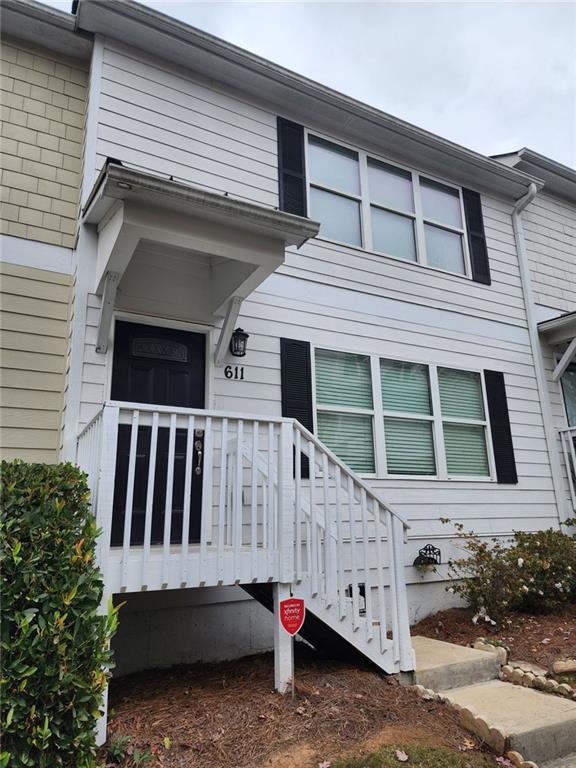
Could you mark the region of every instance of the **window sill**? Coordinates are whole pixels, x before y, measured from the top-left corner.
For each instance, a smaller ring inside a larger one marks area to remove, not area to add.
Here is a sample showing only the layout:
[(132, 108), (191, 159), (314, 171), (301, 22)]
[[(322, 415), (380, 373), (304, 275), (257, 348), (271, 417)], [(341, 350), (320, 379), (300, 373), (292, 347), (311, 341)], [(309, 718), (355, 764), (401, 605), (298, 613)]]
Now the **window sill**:
[(412, 481), (460, 483), (462, 482), (471, 483), (497, 484), (497, 479), (490, 477), (454, 477), (456, 476), (442, 478), (437, 476), (413, 475), (401, 475), (397, 474), (391, 475), (382, 475), (357, 473), (360, 478), (367, 481), (382, 481), (405, 480)]
[(317, 235), (313, 240), (318, 242), (349, 249), (362, 255), (369, 258), (374, 261), (389, 260), (397, 264), (401, 264), (410, 268), (423, 269), (430, 271), (459, 280), (463, 279), (473, 283), (471, 275), (458, 273), (415, 261), (408, 260), (388, 254), (372, 250), (359, 246)]

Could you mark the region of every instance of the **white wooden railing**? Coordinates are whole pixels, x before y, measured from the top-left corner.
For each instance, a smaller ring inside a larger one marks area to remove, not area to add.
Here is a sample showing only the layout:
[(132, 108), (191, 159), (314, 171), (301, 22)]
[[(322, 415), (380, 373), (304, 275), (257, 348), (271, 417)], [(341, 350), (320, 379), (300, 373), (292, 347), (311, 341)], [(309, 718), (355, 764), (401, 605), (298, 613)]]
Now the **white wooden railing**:
[[(237, 414), (109, 401), (78, 437), (78, 463), (88, 474), (97, 521), (102, 530), (98, 555), (108, 592), (113, 592), (265, 582), (290, 583), (321, 619), (371, 656), (387, 653), (393, 661), (386, 668), (413, 669), (413, 658), (410, 640), (403, 558), (404, 533), (408, 524), (361, 479), (312, 434), (293, 419), (262, 418)], [(197, 469), (201, 461), (202, 492), (194, 497)], [(197, 535), (192, 536), (195, 518), (198, 522)]]
[[(298, 422), (294, 422), (295, 492), (296, 541), (295, 552), (295, 581), (308, 583), (311, 598), (320, 598), (325, 609), (333, 609), (340, 622), (351, 620), (353, 632), (363, 632), (365, 640), (358, 645), (375, 643), (382, 653), (391, 645), (395, 661), (405, 670), (413, 669), (414, 660), (411, 646), (403, 556), (405, 531), (410, 527), (401, 516), (382, 501), (370, 486), (354, 473), (319, 440)], [(307, 463), (309, 479), (303, 478), (303, 463)]]
[(576, 512), (576, 427), (572, 427), (566, 429), (560, 430), (560, 434), (564, 459), (573, 512)]

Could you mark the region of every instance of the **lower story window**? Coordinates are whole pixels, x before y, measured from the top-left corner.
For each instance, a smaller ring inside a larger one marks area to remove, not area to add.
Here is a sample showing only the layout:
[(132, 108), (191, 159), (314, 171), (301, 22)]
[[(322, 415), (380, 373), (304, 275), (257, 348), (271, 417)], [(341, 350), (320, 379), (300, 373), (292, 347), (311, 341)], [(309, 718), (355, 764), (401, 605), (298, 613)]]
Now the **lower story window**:
[(361, 473), (393, 476), (481, 478), (491, 477), (485, 396), (482, 373), (321, 349), (315, 349), (316, 420), (318, 436), (340, 458), (354, 470)]

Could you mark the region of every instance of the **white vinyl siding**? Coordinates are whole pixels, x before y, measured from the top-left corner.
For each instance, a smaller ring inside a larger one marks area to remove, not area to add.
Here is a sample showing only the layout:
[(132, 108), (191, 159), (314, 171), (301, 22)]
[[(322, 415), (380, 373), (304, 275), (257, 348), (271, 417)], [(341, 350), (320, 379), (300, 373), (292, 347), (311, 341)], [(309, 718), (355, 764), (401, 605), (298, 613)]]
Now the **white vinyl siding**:
[(461, 188), (431, 179), (416, 172), (386, 162), (363, 151), (352, 149), (313, 134), (307, 133), (307, 164), (308, 206), (311, 217), (321, 222), (320, 237), (340, 243), (358, 247), (380, 254), (468, 277), (471, 273), (467, 248)]
[(576, 204), (547, 195), (545, 188), (527, 208), (523, 214), (523, 225), (527, 252), (531, 273), (535, 302), (560, 312), (573, 312), (576, 305)]

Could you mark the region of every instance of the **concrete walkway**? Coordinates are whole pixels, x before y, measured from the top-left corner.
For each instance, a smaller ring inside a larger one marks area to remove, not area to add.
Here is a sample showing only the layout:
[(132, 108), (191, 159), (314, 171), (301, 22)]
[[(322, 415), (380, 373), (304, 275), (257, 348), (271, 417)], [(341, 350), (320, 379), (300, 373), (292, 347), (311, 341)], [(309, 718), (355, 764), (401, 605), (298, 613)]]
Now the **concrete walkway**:
[[(576, 705), (575, 701), (498, 680), (500, 664), (495, 654), (426, 638), (414, 637), (413, 644), (416, 655), (415, 682), (432, 690), (460, 710), (462, 725), (480, 737), (496, 752), (502, 754), (510, 750), (518, 751), (525, 759), (539, 764), (543, 768), (576, 768)], [(549, 763), (561, 757), (567, 762)]]
[(576, 768), (576, 753), (573, 754), (544, 764), (540, 768)]

